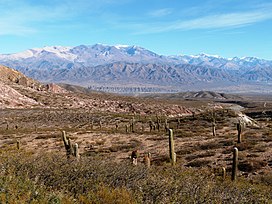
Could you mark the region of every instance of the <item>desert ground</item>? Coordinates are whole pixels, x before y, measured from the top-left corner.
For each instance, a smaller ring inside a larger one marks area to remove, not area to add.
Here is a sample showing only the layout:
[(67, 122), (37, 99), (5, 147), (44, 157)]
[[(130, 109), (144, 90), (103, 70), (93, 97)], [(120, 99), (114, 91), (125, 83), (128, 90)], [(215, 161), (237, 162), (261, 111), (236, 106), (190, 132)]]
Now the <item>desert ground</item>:
[[(171, 101), (170, 103), (182, 104), (190, 110), (183, 114), (169, 116), (155, 112), (151, 114), (139, 114), (128, 112), (119, 113), (101, 112), (93, 112), (87, 109), (62, 109), (58, 108), (30, 109), (5, 109), (0, 111), (1, 116), (0, 127), (1, 146), (10, 145), (16, 145), (19, 141), (21, 148), (35, 152), (54, 152), (65, 155), (65, 151), (61, 131), (65, 131), (72, 142), (78, 144), (81, 157), (87, 157), (98, 154), (117, 161), (129, 160), (131, 152), (136, 149), (140, 152), (139, 161), (143, 160), (144, 154), (151, 153), (152, 157), (151, 161), (152, 165), (162, 165), (169, 162), (169, 155), (168, 132), (166, 128), (172, 128), (174, 133), (175, 151), (177, 155), (177, 165), (196, 168), (206, 167), (213, 168), (225, 167), (227, 171), (231, 171), (232, 155), (232, 150), (235, 145), (239, 150), (239, 167), (241, 176), (250, 177), (261, 174), (271, 173), (272, 159), (272, 132), (271, 109), (272, 101), (267, 101), (264, 108), (264, 101), (267, 97), (260, 98), (254, 101), (250, 96), (238, 105), (231, 101), (227, 103), (203, 100)], [(241, 109), (254, 120), (254, 124), (246, 124), (242, 131), (242, 142), (237, 144), (237, 129), (236, 125), (239, 119), (237, 107)], [(213, 135), (212, 128), (213, 119), (215, 122), (215, 129), (216, 135)], [(156, 126), (150, 130), (150, 120)], [(167, 103), (166, 99), (157, 103)], [(132, 131), (130, 127), (132, 121), (134, 126)], [(167, 127), (165, 128), (165, 121), (167, 121)], [(191, 112), (196, 109), (196, 113)]]
[[(51, 84), (45, 85), (30, 79), (15, 71), (4, 67), (0, 82), (0, 153), (0, 201), (6, 203), (272, 203), (272, 187), (272, 97), (268, 95), (233, 95), (202, 91), (197, 93), (161, 94), (146, 94), (138, 96), (124, 96), (91, 91), (76, 86)], [(234, 147), (238, 148), (238, 167), (236, 180), (232, 180), (233, 151)], [(170, 160), (169, 143), (169, 129), (173, 130), (174, 144), (174, 151), (176, 155), (176, 163)], [(133, 151), (137, 158), (137, 166), (131, 159)], [(241, 127), (241, 137), (239, 143), (237, 124)], [(78, 149), (78, 154), (71, 151)]]

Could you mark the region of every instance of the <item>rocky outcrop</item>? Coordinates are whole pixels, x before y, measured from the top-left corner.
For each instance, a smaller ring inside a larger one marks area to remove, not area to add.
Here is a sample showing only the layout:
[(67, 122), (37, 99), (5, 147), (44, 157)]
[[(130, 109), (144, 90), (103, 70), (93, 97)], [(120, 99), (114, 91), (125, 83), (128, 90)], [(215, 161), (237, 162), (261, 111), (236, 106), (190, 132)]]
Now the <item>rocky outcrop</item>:
[(23, 95), (11, 87), (7, 85), (6, 85), (2, 82), (0, 82), (0, 109), (9, 108), (28, 108), (40, 105), (38, 102), (30, 98)]

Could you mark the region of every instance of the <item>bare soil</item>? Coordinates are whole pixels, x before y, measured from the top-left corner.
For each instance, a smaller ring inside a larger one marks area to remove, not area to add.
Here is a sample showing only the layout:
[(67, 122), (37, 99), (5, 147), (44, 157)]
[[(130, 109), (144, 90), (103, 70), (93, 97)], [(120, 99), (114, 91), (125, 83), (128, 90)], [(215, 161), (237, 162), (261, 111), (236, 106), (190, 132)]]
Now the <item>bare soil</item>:
[[(176, 117), (168, 117), (165, 115), (148, 115), (105, 113), (92, 113), (85, 109), (6, 109), (0, 110), (0, 146), (9, 145), (17, 145), (17, 140), (20, 144), (20, 147), (37, 153), (46, 152), (57, 152), (60, 154), (66, 154), (60, 131), (65, 130), (72, 143), (78, 143), (81, 157), (86, 157), (100, 155), (119, 161), (129, 159), (132, 151), (137, 149), (140, 154), (138, 161), (142, 162), (145, 153), (151, 153), (151, 159), (152, 165), (170, 165), (169, 160), (168, 134), (164, 126), (166, 117), (170, 128), (174, 130), (175, 150), (177, 157), (177, 165), (181, 165), (190, 168), (200, 168), (207, 167), (215, 170), (224, 167), (230, 172), (232, 160), (232, 151), (235, 146), (239, 148), (239, 164), (240, 174), (246, 177), (250, 177), (272, 171), (272, 122), (269, 115), (256, 118), (260, 127), (246, 127), (242, 133), (242, 143), (237, 144), (237, 133), (235, 121), (235, 113), (229, 109), (229, 105), (216, 104), (214, 111), (216, 126), (216, 137), (212, 133), (212, 119), (210, 107), (205, 103), (205, 107), (200, 113)], [(150, 131), (149, 122), (151, 119), (156, 125), (159, 118), (160, 129)], [(134, 120), (134, 131), (126, 130), (133, 118)], [(255, 106), (254, 111), (260, 111)], [(250, 114), (250, 109), (246, 111)]]

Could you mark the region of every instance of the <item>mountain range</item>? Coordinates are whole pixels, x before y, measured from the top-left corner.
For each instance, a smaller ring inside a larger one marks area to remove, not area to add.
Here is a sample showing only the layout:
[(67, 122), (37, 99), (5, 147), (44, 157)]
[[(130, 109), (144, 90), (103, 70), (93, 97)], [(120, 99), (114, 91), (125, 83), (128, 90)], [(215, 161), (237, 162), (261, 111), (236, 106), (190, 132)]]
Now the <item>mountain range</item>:
[(270, 92), (270, 86), (272, 82), (272, 61), (261, 59), (255, 57), (231, 58), (226, 58), (215, 55), (202, 54), (196, 55), (184, 55), (168, 56), (160, 55), (139, 46), (117, 45), (114, 46), (99, 44), (93, 45), (82, 45), (74, 47), (68, 47), (56, 46), (30, 49), (23, 52), (12, 54), (0, 54), (0, 64), (14, 68), (27, 76), (46, 83), (52, 82), (73, 84), (88, 87), (95, 90), (115, 92), (123, 92), (127, 93), (136, 92), (174, 92), (191, 90), (207, 90), (229, 92), (248, 92), (261, 91)]

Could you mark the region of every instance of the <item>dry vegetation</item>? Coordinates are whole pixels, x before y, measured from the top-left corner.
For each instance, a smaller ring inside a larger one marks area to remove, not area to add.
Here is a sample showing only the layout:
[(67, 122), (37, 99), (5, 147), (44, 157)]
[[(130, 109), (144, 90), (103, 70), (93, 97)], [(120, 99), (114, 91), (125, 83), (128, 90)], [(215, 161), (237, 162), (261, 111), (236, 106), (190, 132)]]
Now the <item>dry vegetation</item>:
[[(168, 117), (164, 115), (121, 113), (91, 112), (87, 109), (5, 109), (0, 111), (0, 138), (1, 152), (0, 165), (1, 169), (0, 178), (0, 202), (21, 203), (272, 203), (272, 134), (270, 116), (266, 115), (268, 119), (256, 118), (261, 127), (246, 127), (243, 131), (242, 143), (238, 144), (234, 112), (219, 104), (213, 114), (216, 121), (216, 137), (212, 133), (212, 114), (209, 110), (193, 115), (189, 115), (181, 117)], [(78, 144), (81, 157), (78, 162), (72, 158), (67, 160), (64, 146), (61, 136), (61, 130), (65, 130), (72, 142)], [(175, 151), (177, 155), (177, 164), (173, 167), (169, 162), (168, 136), (165, 131), (164, 122), (167, 117), (169, 127), (174, 130), (175, 146)], [(239, 173), (237, 182), (230, 182), (232, 158), (232, 149), (236, 146), (239, 150)], [(138, 166), (133, 166), (129, 158), (131, 153), (135, 149), (139, 150)], [(143, 163), (144, 155), (147, 151), (151, 153), (151, 168), (147, 169)], [(156, 125), (157, 117), (160, 121), (160, 129), (150, 131), (149, 123), (151, 119)], [(227, 179), (222, 181), (221, 170), (224, 166), (227, 171)], [(134, 132), (125, 127), (130, 125), (134, 119)], [(197, 101), (192, 105), (201, 108), (201, 102)], [(17, 140), (20, 142), (20, 150), (16, 149)]]
[[(242, 101), (235, 101), (187, 100), (146, 99), (129, 97), (98, 93), (69, 92), (56, 85), (43, 85), (28, 78), (13, 70), (3, 67), (0, 76), (1, 87), (0, 104), (0, 188), (0, 203), (187, 203), (272, 203), (272, 110), (271, 97), (252, 97)], [(244, 112), (255, 119), (259, 125), (245, 127), (242, 132), (242, 142), (237, 144), (237, 132), (236, 128), (237, 118), (237, 104), (245, 107)], [(77, 143), (79, 147), (80, 159), (72, 157), (67, 158), (66, 151), (62, 137), (63, 129), (73, 144)], [(168, 137), (165, 126), (174, 130), (175, 151), (177, 160), (176, 166), (172, 166), (169, 159)], [(232, 151), (235, 146), (239, 149), (238, 178), (235, 183), (230, 180), (232, 161)], [(133, 166), (130, 157), (134, 150), (138, 150), (138, 166)], [(146, 153), (151, 153), (151, 167), (147, 168), (144, 163)], [(222, 178), (223, 166), (226, 170), (226, 179)], [(215, 122), (216, 136), (211, 132)]]

